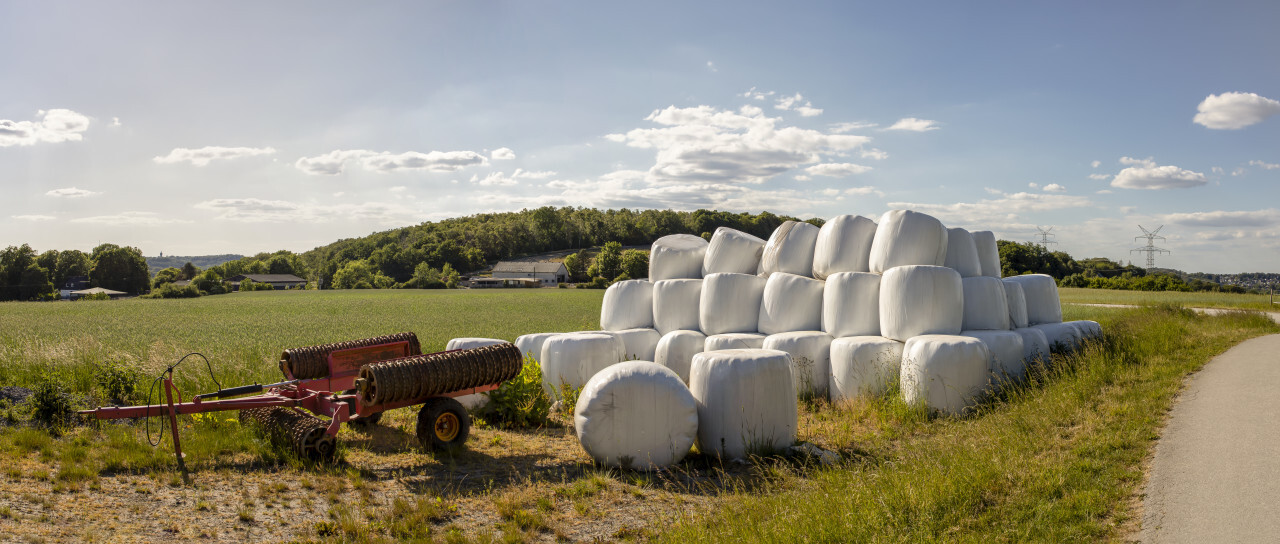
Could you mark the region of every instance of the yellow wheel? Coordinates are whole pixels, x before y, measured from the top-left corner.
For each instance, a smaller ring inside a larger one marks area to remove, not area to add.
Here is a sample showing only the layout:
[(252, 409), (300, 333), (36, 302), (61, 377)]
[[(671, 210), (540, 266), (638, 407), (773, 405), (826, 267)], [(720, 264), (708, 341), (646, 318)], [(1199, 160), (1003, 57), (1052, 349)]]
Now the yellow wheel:
[(423, 448), (429, 450), (453, 450), (464, 444), (469, 434), (470, 418), (464, 407), (454, 399), (446, 397), (434, 397), (426, 401), (420, 410), (418, 416), (417, 435)]
[(445, 412), (438, 415), (435, 421), (434, 427), (436, 439), (446, 442), (450, 442), (456, 438), (458, 434), (460, 425), (458, 417), (454, 414), (449, 412)]

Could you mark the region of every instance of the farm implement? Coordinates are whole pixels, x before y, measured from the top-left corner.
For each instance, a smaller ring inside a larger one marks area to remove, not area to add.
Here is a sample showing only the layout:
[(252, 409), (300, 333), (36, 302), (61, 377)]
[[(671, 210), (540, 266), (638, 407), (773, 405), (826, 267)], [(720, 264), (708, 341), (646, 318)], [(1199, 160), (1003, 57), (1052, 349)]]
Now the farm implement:
[[(147, 406), (103, 407), (80, 412), (101, 419), (167, 417), (179, 466), (185, 471), (178, 432), (177, 415), (237, 410), (241, 423), (253, 423), (302, 457), (314, 460), (331, 459), (336, 450), (336, 436), (343, 423), (358, 425), (376, 424), (386, 410), (419, 405), (416, 435), (425, 449), (451, 449), (464, 443), (470, 428), (470, 415), (454, 397), (491, 391), (518, 374), (524, 361), (519, 349), (510, 343), (422, 355), (417, 337), (411, 332), (283, 351), (279, 365), (285, 379), (277, 383), (239, 386), (196, 395), (186, 402), (173, 382), (173, 369), (193, 354), (186, 355), (156, 378), (149, 393)], [(151, 404), (151, 393), (162, 388), (164, 404)]]

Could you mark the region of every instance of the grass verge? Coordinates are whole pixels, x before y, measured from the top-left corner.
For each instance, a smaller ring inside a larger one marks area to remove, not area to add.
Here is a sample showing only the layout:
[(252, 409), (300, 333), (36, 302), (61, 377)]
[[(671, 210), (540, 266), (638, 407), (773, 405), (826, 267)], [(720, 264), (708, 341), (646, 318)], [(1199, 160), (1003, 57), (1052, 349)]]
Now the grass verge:
[(1132, 291), (1062, 287), (1058, 289), (1062, 304), (1115, 304), (1138, 305), (1176, 304), (1187, 307), (1226, 308), (1268, 311), (1280, 311), (1280, 304), (1273, 305), (1270, 295), (1220, 293), (1210, 292), (1166, 292)]

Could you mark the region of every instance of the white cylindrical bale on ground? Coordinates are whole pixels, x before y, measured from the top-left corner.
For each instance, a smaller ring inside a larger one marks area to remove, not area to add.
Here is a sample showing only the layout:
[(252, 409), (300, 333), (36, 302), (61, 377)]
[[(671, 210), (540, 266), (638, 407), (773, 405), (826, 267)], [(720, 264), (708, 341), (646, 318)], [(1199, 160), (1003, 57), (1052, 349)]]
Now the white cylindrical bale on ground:
[(994, 234), (990, 231), (976, 231), (971, 233), (978, 255), (979, 260), (981, 267), (982, 275), (999, 278), (1002, 276), (1002, 268), (998, 248)]
[(881, 275), (865, 272), (839, 272), (831, 275), (827, 278), (822, 301), (822, 330), (836, 338), (848, 336), (880, 336), (880, 326), (879, 303), (881, 283)]
[(623, 342), (624, 348), (624, 360), (633, 360), (654, 361), (656, 347), (662, 335), (657, 330), (649, 328), (637, 328), (620, 331), (609, 331)]
[(878, 336), (853, 336), (834, 339), (830, 345), (831, 380), (829, 386), (830, 401), (855, 398), (861, 396), (878, 396), (884, 393), (894, 378), (898, 378), (904, 343)]
[(1009, 306), (1004, 284), (1000, 279), (983, 276), (962, 278), (964, 313), (962, 328), (968, 330), (1010, 330)]
[(757, 274), (766, 241), (757, 237), (728, 227), (718, 227), (714, 233), (710, 241), (704, 257), (702, 272), (703, 278), (714, 273), (726, 273)]
[(1081, 330), (1076, 326), (1069, 323), (1042, 323), (1044, 324), (1032, 325), (1031, 328), (1041, 330), (1045, 335), (1052, 352), (1058, 352), (1071, 351), (1077, 348), (1081, 342)]
[(1027, 327), (1014, 329), (1022, 337), (1024, 349), (1023, 356), (1024, 361), (1028, 366), (1034, 364), (1047, 364), (1050, 360), (1051, 353), (1050, 344), (1044, 332), (1038, 329)]
[(950, 335), (958, 334), (962, 329), (964, 314), (963, 285), (961, 277), (954, 269), (938, 266), (902, 266), (891, 269), (882, 276), (879, 301), (880, 327), (882, 336), (904, 342), (912, 337), (931, 334)]
[(674, 330), (699, 330), (699, 306), (703, 281), (699, 279), (678, 279), (653, 282), (653, 306), (654, 326), (662, 335)]
[(446, 351), (454, 350), (475, 348), (506, 343), (508, 341), (500, 339), (484, 338), (461, 337), (449, 340), (446, 346)]
[(688, 330), (675, 330), (663, 335), (657, 345), (654, 361), (674, 371), (681, 379), (687, 383), (689, 376), (689, 371), (693, 356), (704, 351), (707, 337), (698, 331)]
[(715, 273), (704, 277), (699, 306), (700, 330), (709, 336), (718, 334), (736, 332), (757, 332), (760, 308), (766, 279), (755, 275), (732, 273)]
[(600, 325), (603, 330), (614, 331), (638, 328), (653, 328), (653, 283), (646, 280), (627, 280), (615, 283), (606, 290), (602, 303)]
[(807, 277), (811, 275), (815, 249), (819, 228), (809, 223), (793, 221), (786, 221), (774, 231), (764, 247), (759, 270), (763, 276), (778, 272), (783, 272)]
[(877, 225), (872, 219), (856, 215), (840, 215), (829, 220), (820, 229), (816, 240), (812, 270), (812, 276), (817, 279), (825, 279), (833, 274), (841, 272), (868, 272), (870, 251)]
[(1103, 331), (1100, 324), (1094, 321), (1084, 320), (1068, 322), (1077, 327), (1081, 334), (1082, 341), (1096, 340), (1101, 339), (1103, 335)]
[(1029, 325), (1035, 325), (1062, 322), (1061, 304), (1056, 283), (1052, 277), (1044, 274), (1031, 274), (1005, 278), (1005, 281), (1017, 282), (1022, 288), (1026, 302)]
[(1001, 280), (1004, 285), (1007, 302), (1011, 328), (1025, 328), (1029, 326), (1029, 321), (1027, 311), (1027, 306), (1024, 292), (1020, 283)]
[(562, 384), (575, 388), (580, 387), (599, 371), (623, 360), (625, 353), (625, 347), (622, 340), (613, 334), (606, 332), (577, 332), (556, 335), (544, 341), (540, 360), (543, 376), (544, 385), (553, 396), (558, 396)]
[(827, 396), (829, 388), (830, 371), (830, 345), (833, 339), (830, 335), (820, 331), (795, 331), (769, 335), (764, 339), (763, 348), (767, 350), (776, 350), (788, 353), (791, 357), (792, 373), (795, 383), (795, 391), (801, 395), (809, 394), (823, 398)]
[(708, 242), (699, 236), (684, 234), (674, 234), (659, 238), (652, 245), (650, 250), (648, 279), (653, 282), (672, 279), (698, 279), (702, 277), (702, 269)]
[(542, 348), (546, 340), (561, 333), (534, 333), (520, 336), (516, 338), (515, 344), (526, 358), (531, 357), (536, 361), (541, 361)]
[(769, 275), (764, 289), (759, 314), (758, 331), (765, 334), (772, 334), (784, 332), (820, 329), (822, 322), (824, 281), (793, 274), (779, 272)]
[(699, 424), (696, 443), (700, 452), (726, 460), (744, 457), (749, 454), (765, 454), (792, 446), (798, 425), (797, 400), (791, 373), (790, 356), (783, 351), (752, 349), (703, 352), (694, 356), (690, 374), (690, 389), (697, 402)]
[(967, 230), (962, 228), (948, 228), (947, 233), (948, 244), (946, 254), (945, 266), (955, 269), (964, 278), (982, 276), (982, 268), (973, 238)]
[(583, 448), (597, 462), (603, 465), (645, 470), (667, 466), (679, 462), (690, 450), (696, 438), (698, 426), (698, 409), (696, 400), (680, 378), (668, 368), (648, 361), (629, 361), (614, 365), (598, 373), (589, 380), (581, 392), (574, 410), (574, 429)]
[(706, 337), (703, 351), (718, 351), (734, 349), (762, 349), (766, 335), (755, 333), (725, 333), (723, 334), (711, 335)]
[(1013, 331), (1003, 330), (964, 330), (960, 335), (980, 339), (987, 347), (991, 356), (989, 362), (988, 371), (996, 381), (1003, 380), (1018, 381), (1026, 376), (1026, 367), (1024, 361), (1024, 345), (1021, 334)]
[(928, 408), (950, 413), (958, 413), (971, 404), (976, 397), (982, 393), (988, 380), (987, 366), (990, 359), (989, 350), (983, 342), (975, 338), (951, 335), (923, 335), (912, 338), (905, 343), (901, 365), (900, 380), (904, 400), (909, 404), (923, 403)]
[(948, 244), (946, 229), (940, 221), (928, 215), (908, 210), (891, 210), (881, 216), (874, 236), (869, 258), (869, 272), (882, 274), (893, 267), (912, 265), (928, 265), (941, 266), (945, 264)]

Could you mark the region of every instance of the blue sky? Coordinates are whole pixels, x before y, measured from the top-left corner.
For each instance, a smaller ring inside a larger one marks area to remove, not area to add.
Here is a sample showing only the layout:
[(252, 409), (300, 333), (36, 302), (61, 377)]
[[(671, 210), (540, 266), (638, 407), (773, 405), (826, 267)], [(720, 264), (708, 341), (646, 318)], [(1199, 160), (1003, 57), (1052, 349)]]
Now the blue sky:
[(199, 3), (0, 2), (0, 220), (0, 244), (86, 250), (103, 241), (138, 246), (146, 255), (304, 250), (342, 238), (453, 216), (547, 205), (769, 211), (808, 217), (853, 213), (875, 218), (888, 209), (908, 208), (936, 215), (948, 225), (995, 232), (1002, 239), (1031, 240), (1038, 226), (1053, 226), (1059, 248), (1076, 256), (1134, 260), (1138, 226), (1164, 226), (1160, 266), (1211, 272), (1280, 271), (1280, 32), (1280, 3), (798, 3), (396, 2)]

